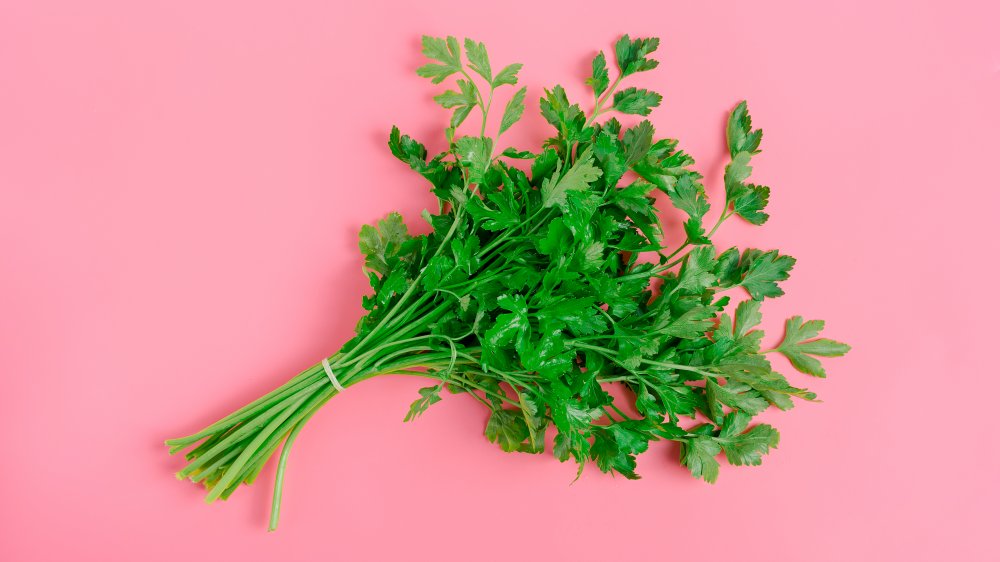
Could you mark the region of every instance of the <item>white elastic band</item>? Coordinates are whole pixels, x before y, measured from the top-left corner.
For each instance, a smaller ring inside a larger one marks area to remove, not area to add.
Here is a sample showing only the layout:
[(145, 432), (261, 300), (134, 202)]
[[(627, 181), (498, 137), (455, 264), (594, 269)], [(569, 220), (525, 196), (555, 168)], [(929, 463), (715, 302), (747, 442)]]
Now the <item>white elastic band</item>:
[(329, 379), (334, 387), (340, 392), (345, 390), (343, 386), (339, 382), (334, 374), (327, 358), (324, 357), (322, 360), (322, 364)]

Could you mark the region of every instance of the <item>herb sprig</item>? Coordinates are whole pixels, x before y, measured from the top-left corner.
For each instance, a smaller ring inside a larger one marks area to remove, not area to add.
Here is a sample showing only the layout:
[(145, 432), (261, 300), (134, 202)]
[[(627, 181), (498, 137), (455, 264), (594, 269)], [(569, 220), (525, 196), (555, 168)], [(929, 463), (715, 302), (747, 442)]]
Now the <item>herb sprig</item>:
[[(359, 245), (373, 293), (362, 298), (366, 314), (357, 324), (356, 335), (328, 360), (337, 382), (345, 388), (381, 374), (413, 375), (433, 380), (411, 405), (403, 420), (415, 420), (447, 392), (469, 395), (488, 411), (484, 436), (505, 451), (541, 453), (547, 449), (546, 434), (554, 434), (553, 453), (561, 461), (574, 460), (579, 477), (588, 461), (605, 471), (637, 479), (636, 458), (655, 440), (678, 441), (681, 461), (695, 476), (712, 483), (718, 478), (720, 453), (732, 465), (757, 465), (779, 441), (778, 430), (767, 424), (751, 425), (753, 417), (773, 405), (787, 411), (795, 399), (815, 400), (813, 392), (792, 385), (768, 360), (768, 353), (783, 354), (802, 374), (826, 376), (818, 357), (842, 356), (850, 347), (819, 336), (823, 321), (789, 318), (784, 339), (775, 349), (761, 350), (761, 302), (779, 296), (796, 260), (775, 250), (715, 248), (711, 236), (734, 215), (756, 226), (766, 222), (770, 187), (749, 183), (752, 158), (761, 151), (762, 130), (754, 129), (745, 101), (736, 105), (725, 132), (731, 160), (724, 172), (725, 196), (717, 222), (706, 228), (710, 205), (692, 158), (671, 138), (658, 138), (648, 119), (627, 128), (608, 113), (646, 116), (663, 101), (658, 92), (621, 84), (631, 75), (655, 69), (659, 39), (625, 36), (613, 46), (617, 72), (613, 82), (604, 52), (595, 56), (587, 82), (594, 94), (593, 110), (588, 114), (558, 86), (543, 92), (540, 113), (555, 129), (537, 153), (499, 145), (499, 138), (524, 115), (526, 88), (517, 89), (520, 63), (495, 70), (484, 45), (469, 39), (423, 37), (422, 48), (430, 62), (416, 70), (434, 84), (454, 84), (433, 99), (452, 114), (445, 132), (448, 149), (429, 158), (425, 146), (393, 127), (388, 140), (391, 153), (427, 180), (439, 203), (439, 212), (423, 214), (432, 232), (411, 235), (398, 212), (361, 229)], [(208, 501), (228, 498), (241, 483), (251, 484), (281, 444), (270, 529), (277, 527), (284, 473), (291, 445), (309, 418), (338, 392), (321, 364), (316, 364), (267, 395), (189, 437), (166, 441), (172, 453), (187, 450), (188, 464), (177, 475), (206, 485)], [(658, 190), (685, 216), (683, 240), (667, 241), (653, 195)], [(486, 135), (498, 95), (508, 94), (495, 136)], [(478, 135), (461, 134), (459, 129), (478, 111)], [(607, 391), (611, 384), (625, 385), (626, 405)]]

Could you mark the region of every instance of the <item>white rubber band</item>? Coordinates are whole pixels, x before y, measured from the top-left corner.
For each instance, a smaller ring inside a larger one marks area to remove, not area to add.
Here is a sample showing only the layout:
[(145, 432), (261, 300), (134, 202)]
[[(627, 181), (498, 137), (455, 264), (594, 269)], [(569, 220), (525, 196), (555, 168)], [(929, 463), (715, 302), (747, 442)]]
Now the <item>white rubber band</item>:
[(327, 358), (324, 357), (322, 360), (322, 364), (328, 377), (332, 384), (339, 392), (343, 392), (345, 389), (339, 382), (334, 374), (332, 369)]

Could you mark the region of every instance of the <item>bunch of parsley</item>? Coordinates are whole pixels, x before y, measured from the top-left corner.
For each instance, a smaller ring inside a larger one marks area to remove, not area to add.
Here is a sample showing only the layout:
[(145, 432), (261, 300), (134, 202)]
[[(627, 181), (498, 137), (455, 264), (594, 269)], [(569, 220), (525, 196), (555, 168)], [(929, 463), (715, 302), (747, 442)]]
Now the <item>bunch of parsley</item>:
[[(763, 134), (752, 126), (745, 101), (732, 110), (725, 133), (731, 158), (724, 172), (725, 197), (718, 220), (706, 230), (709, 203), (693, 160), (673, 139), (655, 138), (653, 126), (647, 119), (627, 129), (609, 113), (644, 116), (661, 103), (661, 95), (648, 89), (619, 86), (631, 75), (656, 68), (657, 38), (633, 39), (626, 35), (615, 44), (616, 79), (611, 81), (604, 52), (595, 56), (587, 83), (594, 93), (594, 107), (589, 116), (558, 86), (543, 93), (540, 113), (556, 130), (537, 152), (498, 147), (500, 137), (523, 115), (526, 88), (516, 89), (505, 104), (495, 138), (485, 134), (497, 93), (518, 84), (519, 63), (494, 71), (483, 43), (455, 38), (423, 38), (423, 53), (432, 61), (416, 71), (436, 84), (455, 77), (455, 87), (434, 98), (452, 113), (446, 135), (448, 150), (429, 158), (425, 146), (393, 127), (389, 140), (390, 152), (428, 181), (440, 204), (437, 214), (423, 213), (431, 233), (411, 235), (397, 212), (360, 231), (360, 245), (373, 293), (362, 300), (367, 313), (357, 325), (356, 335), (328, 360), (334, 379), (318, 363), (267, 395), (189, 437), (166, 441), (172, 453), (187, 449), (188, 464), (177, 476), (205, 484), (209, 501), (230, 496), (242, 482), (250, 484), (282, 443), (270, 528), (277, 524), (283, 475), (290, 447), (305, 424), (339, 389), (379, 375), (402, 374), (431, 378), (404, 418), (412, 421), (447, 392), (468, 394), (489, 412), (484, 435), (505, 451), (540, 453), (548, 448), (546, 436), (554, 427), (553, 453), (560, 461), (575, 460), (579, 473), (590, 460), (601, 470), (636, 479), (636, 458), (654, 440), (671, 440), (680, 443), (680, 462), (709, 483), (717, 480), (720, 453), (733, 465), (756, 465), (779, 440), (778, 430), (767, 424), (751, 425), (751, 418), (772, 405), (789, 410), (795, 398), (814, 400), (815, 394), (797, 387), (773, 369), (767, 354), (781, 353), (803, 374), (826, 376), (817, 358), (843, 355), (850, 347), (818, 336), (824, 322), (789, 318), (782, 342), (774, 349), (761, 350), (761, 301), (784, 294), (778, 283), (787, 279), (795, 260), (774, 250), (715, 248), (710, 237), (733, 215), (758, 226), (767, 220), (768, 187), (747, 182)], [(683, 240), (666, 241), (653, 194), (660, 190), (685, 217)], [(477, 110), (481, 118), (478, 135), (460, 135), (458, 129)], [(607, 391), (611, 383), (625, 385), (627, 405)], [(731, 307), (740, 287), (750, 297)]]

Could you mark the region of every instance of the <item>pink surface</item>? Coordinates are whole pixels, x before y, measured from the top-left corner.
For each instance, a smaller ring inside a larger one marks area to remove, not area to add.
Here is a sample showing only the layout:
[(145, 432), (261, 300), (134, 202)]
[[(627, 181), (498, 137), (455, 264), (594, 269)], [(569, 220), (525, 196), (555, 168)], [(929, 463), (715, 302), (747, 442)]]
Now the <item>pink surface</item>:
[[(239, 2), (32, 2), (5, 2), (0, 9), (0, 433), (4, 450), (0, 482), (0, 559), (7, 560), (640, 560), (995, 560), (1000, 463), (996, 433), (996, 283), (1000, 58), (996, 2), (701, 3), (629, 2), (627, 8), (534, 2), (500, 9), (500, 3), (290, 3), (265, 7)], [(420, 33), (470, 35), (487, 43), (496, 62), (525, 62), (521, 82), (529, 87), (529, 115), (511, 136), (518, 146), (535, 146), (547, 133), (536, 107), (541, 88), (560, 82), (580, 101), (590, 56), (624, 32), (663, 37), (662, 68), (640, 79), (666, 95), (653, 120), (660, 132), (679, 138), (700, 163), (718, 202), (725, 112), (744, 97), (766, 135), (754, 177), (773, 185), (772, 220), (763, 228), (726, 224), (722, 242), (781, 248), (800, 259), (783, 298), (764, 305), (772, 339), (787, 315), (826, 318), (830, 336), (855, 345), (849, 357), (830, 362), (828, 381), (793, 379), (819, 392), (824, 402), (766, 416), (782, 430), (781, 446), (758, 468), (725, 467), (715, 487), (693, 480), (676, 462), (676, 448), (661, 444), (640, 460), (638, 483), (606, 476), (591, 468), (571, 487), (574, 469), (549, 457), (505, 454), (481, 437), (485, 414), (472, 399), (450, 396), (413, 425), (401, 420), (421, 381), (390, 377), (364, 383), (331, 402), (302, 433), (291, 456), (280, 531), (265, 533), (273, 470), (225, 503), (203, 505), (201, 488), (172, 478), (182, 459), (167, 456), (161, 439), (189, 433), (277, 384), (337, 348), (352, 332), (365, 286), (355, 241), (358, 227), (398, 208), (417, 226), (419, 210), (434, 204), (422, 180), (391, 157), (383, 144), (392, 123), (439, 148), (446, 115), (429, 100), (437, 90), (415, 75)]]

